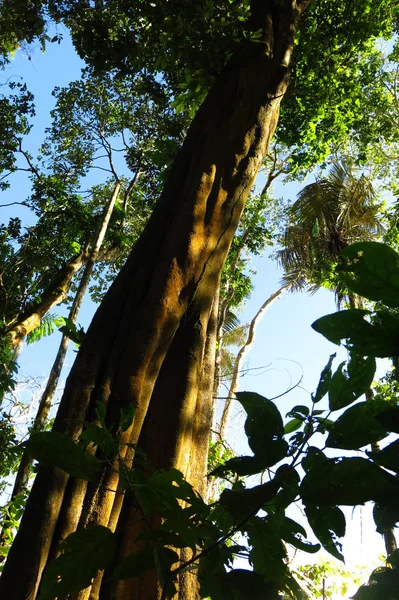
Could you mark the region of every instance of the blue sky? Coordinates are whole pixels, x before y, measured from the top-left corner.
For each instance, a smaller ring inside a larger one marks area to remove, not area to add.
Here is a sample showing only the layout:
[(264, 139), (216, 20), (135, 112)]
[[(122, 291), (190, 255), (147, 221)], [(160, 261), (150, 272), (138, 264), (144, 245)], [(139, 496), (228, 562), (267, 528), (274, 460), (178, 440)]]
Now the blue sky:
[[(276, 402), (284, 415), (295, 404), (305, 404), (309, 402), (309, 394), (316, 388), (320, 373), (331, 353), (337, 351), (344, 361), (347, 352), (338, 349), (312, 330), (311, 323), (319, 317), (335, 311), (334, 294), (323, 289), (312, 296), (305, 294), (286, 294), (266, 312), (257, 330), (255, 343), (245, 365), (254, 369), (241, 379), (240, 389), (255, 391), (270, 398), (281, 394), (302, 378), (300, 386)], [(19, 52), (1, 76), (1, 84), (7, 80), (22, 77), (29, 89), (35, 96), (37, 111), (34, 128), (29, 138), (29, 149), (33, 154), (42, 141), (45, 128), (48, 124), (49, 112), (54, 105), (54, 100), (51, 95), (54, 86), (62, 86), (79, 77), (80, 69), (83, 65), (74, 52), (67, 35), (61, 45), (51, 44), (44, 56), (38, 49), (33, 52), (30, 61), (24, 52)], [(248, 322), (268, 296), (278, 288), (281, 274), (275, 262), (268, 258), (255, 258), (252, 266), (257, 270), (254, 279), (255, 289), (242, 314), (242, 322)], [(374, 558), (384, 549), (379, 535), (373, 533), (368, 507), (363, 509), (364, 528), (359, 527), (359, 519), (353, 520), (353, 530), (348, 539), (348, 563), (357, 563)], [(19, 360), (22, 374), (47, 375), (60, 340), (58, 332), (51, 337), (31, 346), (25, 346)], [(21, 207), (1, 208), (1, 204), (22, 200), (27, 196), (29, 183), (23, 174), (18, 174), (14, 176), (12, 188), (0, 197), (0, 221), (6, 222), (10, 216), (20, 216), (24, 223), (29, 224), (29, 210)], [(299, 189), (297, 184), (282, 185), (277, 183), (274, 195), (294, 199)], [(240, 448), (242, 444), (242, 419), (240, 415), (233, 423), (230, 433), (232, 443)], [(95, 308), (90, 301), (86, 301), (78, 320), (86, 329)], [(68, 354), (67, 365), (71, 365), (74, 355), (72, 348)], [(52, 312), (65, 314), (65, 310), (56, 309)], [(356, 518), (360, 513), (359, 508), (355, 513)], [(351, 522), (350, 510), (348, 517)]]

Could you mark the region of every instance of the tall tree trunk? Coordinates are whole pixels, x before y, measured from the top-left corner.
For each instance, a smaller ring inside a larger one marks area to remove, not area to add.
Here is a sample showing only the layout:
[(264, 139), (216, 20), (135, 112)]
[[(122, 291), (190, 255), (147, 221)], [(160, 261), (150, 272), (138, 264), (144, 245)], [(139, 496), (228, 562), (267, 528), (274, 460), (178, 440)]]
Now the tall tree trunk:
[[(86, 421), (94, 420), (97, 402), (101, 401), (106, 408), (106, 422), (118, 429), (121, 408), (134, 405), (136, 409), (132, 426), (120, 435), (121, 458), (126, 457), (126, 443), (149, 444), (156, 466), (173, 466), (186, 473), (197, 443), (194, 434), (195, 413), (203, 399), (197, 392), (201, 384), (205, 342), (214, 295), (218, 287), (222, 268), (245, 203), (277, 123), (280, 103), (288, 84), (288, 66), (294, 42), (295, 24), (303, 3), (287, 1), (272, 10), (270, 2), (260, 2), (253, 30), (265, 29), (264, 43), (248, 42), (229, 60), (194, 119), (184, 143), (176, 158), (163, 192), (144, 232), (95, 315), (70, 374), (53, 428), (77, 440)], [(34, 600), (50, 553), (55, 551), (60, 540), (80, 525), (117, 523), (128, 539), (135, 533), (128, 527), (124, 509), (118, 523), (119, 509), (113, 510), (118, 484), (118, 471), (111, 465), (104, 467), (96, 482), (79, 481), (57, 469), (40, 467), (18, 532), (0, 580), (0, 597)], [(135, 598), (156, 600), (156, 592), (151, 596), (138, 577), (134, 584)], [(164, 427), (153, 421), (154, 406), (161, 406), (167, 412)], [(134, 597), (116, 592), (107, 597), (122, 600)], [(101, 590), (92, 594), (90, 600), (103, 596)]]
[[(69, 320), (75, 323), (85, 295), (99, 251), (101, 247), (108, 228), (109, 222), (121, 187), (121, 183), (116, 183), (112, 195), (108, 204), (104, 211), (103, 218), (92, 246), (76, 293), (68, 316)], [(69, 337), (63, 334), (60, 345), (47, 382), (46, 387), (42, 395), (34, 421), (32, 428), (32, 432), (42, 431), (46, 424), (51, 406), (53, 396), (57, 387), (65, 359), (69, 343)], [(11, 500), (23, 492), (28, 483), (30, 470), (33, 460), (25, 451), (22, 457), (16, 477), (11, 497)]]
[(265, 312), (273, 303), (279, 299), (290, 286), (290, 284), (284, 284), (265, 301), (253, 318), (249, 325), (247, 339), (238, 352), (234, 362), (229, 390), (227, 398), (223, 408), (218, 430), (218, 437), (223, 440), (226, 436), (227, 427), (229, 422), (232, 404), (238, 389), (240, 372), (245, 357), (255, 340), (255, 336), (256, 328), (261, 318)]

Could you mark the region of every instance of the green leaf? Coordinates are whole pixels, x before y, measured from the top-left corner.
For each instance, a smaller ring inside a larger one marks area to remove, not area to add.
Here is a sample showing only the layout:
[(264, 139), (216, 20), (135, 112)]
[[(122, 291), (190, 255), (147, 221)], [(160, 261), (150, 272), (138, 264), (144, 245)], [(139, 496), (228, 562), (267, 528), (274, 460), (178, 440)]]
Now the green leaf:
[(331, 379), (329, 393), (329, 407), (331, 411), (338, 410), (352, 403), (356, 400), (369, 389), (374, 377), (376, 366), (376, 360), (372, 357), (364, 358), (354, 354), (351, 354), (346, 374), (343, 369), (345, 363), (341, 363)]
[[(326, 315), (318, 319), (312, 324), (312, 328), (333, 343), (340, 345), (341, 340), (353, 337), (357, 340), (360, 339), (369, 332), (371, 326), (365, 319), (365, 317), (371, 315), (371, 311), (360, 309), (349, 309)], [(331, 368), (332, 355), (327, 366)]]
[(249, 445), (258, 460), (262, 462), (265, 468), (272, 466), (284, 458), (288, 450), (288, 445), (286, 441), (282, 439), (284, 432), (283, 421), (280, 413), (274, 403), (260, 395), (256, 393), (248, 392), (237, 392), (237, 398), (244, 408), (248, 416), (245, 423), (245, 431), (247, 435)]
[(299, 429), (300, 429), (303, 424), (303, 421), (298, 419), (293, 419), (287, 423), (284, 427), (284, 432), (285, 434), (289, 434)]
[(277, 470), (275, 478), (281, 480), (281, 488), (278, 492), (276, 497), (271, 500), (270, 504), (285, 509), (293, 502), (298, 494), (300, 479), (299, 475), (295, 469), (285, 463)]
[(41, 339), (50, 335), (54, 332), (55, 328), (58, 328), (65, 324), (65, 319), (62, 317), (51, 313), (47, 313), (41, 320), (39, 326), (33, 330), (27, 335), (26, 340), (28, 345), (38, 341)]
[(320, 544), (313, 544), (303, 539), (307, 537), (306, 531), (301, 525), (297, 523), (293, 520), (287, 517), (285, 517), (282, 522), (280, 532), (282, 539), (296, 548), (305, 552), (310, 553), (317, 553), (320, 549)]
[(376, 417), (381, 411), (381, 406), (386, 403), (382, 401), (368, 400), (370, 401), (361, 402), (347, 409), (332, 426), (326, 443), (327, 447), (338, 448), (349, 450), (356, 450), (362, 447), (385, 438), (387, 435), (386, 429), (380, 424)]
[(67, 337), (80, 346), (83, 341), (86, 334), (83, 328), (77, 326), (69, 317), (64, 319), (65, 324), (61, 327), (59, 327), (59, 331), (63, 333)]
[(249, 521), (245, 527), (252, 548), (250, 552), (250, 561), (256, 571), (263, 575), (266, 580), (275, 583), (276, 587), (281, 589), (283, 585), (287, 572), (287, 568), (286, 564), (287, 556), (286, 550), (276, 525), (269, 517), (264, 518), (254, 517)]
[(336, 268), (340, 273), (340, 277), (350, 290), (364, 297), (374, 301), (379, 301), (390, 307), (399, 307), (399, 255), (391, 248), (385, 244), (370, 241), (354, 243), (343, 250), (340, 257), (345, 260)]
[(375, 462), (384, 467), (395, 472), (399, 473), (399, 440), (396, 440), (378, 452), (369, 452), (368, 454)]
[(93, 480), (96, 474), (100, 469), (100, 462), (96, 457), (84, 451), (80, 448), (66, 435), (56, 432), (40, 432), (32, 434), (26, 445), (26, 451), (41, 464), (46, 465), (51, 465), (60, 469), (77, 478), (88, 480)]
[(86, 428), (82, 433), (79, 440), (84, 442), (86, 447), (91, 443), (101, 449), (106, 457), (113, 457), (118, 454), (119, 446), (118, 442), (108, 430), (93, 423), (88, 423)]
[(344, 513), (337, 506), (318, 506), (314, 504), (309, 504), (305, 506), (305, 511), (309, 524), (326, 551), (339, 560), (344, 562), (344, 558), (342, 554), (342, 545), (336, 538), (345, 536), (346, 525)]
[(121, 408), (120, 413), (120, 425), (121, 429), (123, 432), (127, 430), (132, 425), (134, 417), (135, 411), (135, 406), (133, 405), (125, 408)]
[(116, 543), (116, 537), (108, 528), (97, 525), (76, 532), (67, 537), (59, 547), (61, 554), (49, 564), (45, 571), (38, 600), (64, 600), (70, 594), (75, 593), (89, 586), (92, 579), (98, 571), (106, 568), (112, 559), (115, 551)]
[(356, 309), (350, 309), (327, 315), (319, 319), (312, 324), (313, 329), (323, 335), (330, 341), (339, 345), (341, 341), (346, 340), (346, 347), (352, 352), (362, 356), (389, 357), (399, 355), (399, 321), (397, 317), (384, 311), (378, 311), (373, 318), (372, 324), (364, 319), (373, 314), (369, 311)]
[(392, 476), (370, 461), (359, 457), (345, 458), (339, 460), (327, 460), (316, 463), (307, 473), (300, 486), (300, 494), (305, 504), (314, 503), (320, 505), (356, 505), (371, 501), (393, 503), (399, 501), (399, 482)]
[(331, 369), (333, 361), (336, 357), (336, 353), (330, 355), (328, 362), (324, 368), (321, 373), (320, 378), (316, 392), (316, 393), (311, 395), (313, 403), (319, 402), (325, 395), (329, 390), (330, 383), (332, 374), (332, 369)]
[(388, 408), (380, 413), (377, 417), (378, 421), (385, 427), (387, 431), (392, 432), (399, 433), (399, 406), (393, 407)]
[(279, 598), (275, 594), (274, 586), (270, 585), (270, 583), (265, 582), (264, 578), (257, 572), (241, 569), (233, 569), (226, 574), (226, 580), (231, 588), (232, 596), (227, 596), (233, 600), (252, 600), (255, 598), (261, 598), (265, 600)]
[(155, 563), (154, 558), (154, 553), (152, 549), (148, 548), (137, 553), (130, 554), (120, 563), (116, 567), (112, 575), (112, 579), (117, 580), (122, 580), (137, 577), (144, 573), (146, 571), (154, 568)]
[(274, 480), (251, 488), (242, 490), (224, 490), (220, 497), (220, 504), (225, 507), (236, 520), (254, 514), (266, 503), (276, 496), (279, 486), (280, 485)]
[(296, 405), (288, 412), (286, 416), (290, 416), (295, 417), (298, 415), (300, 415), (304, 417), (308, 416), (310, 411), (308, 407), (304, 405)]

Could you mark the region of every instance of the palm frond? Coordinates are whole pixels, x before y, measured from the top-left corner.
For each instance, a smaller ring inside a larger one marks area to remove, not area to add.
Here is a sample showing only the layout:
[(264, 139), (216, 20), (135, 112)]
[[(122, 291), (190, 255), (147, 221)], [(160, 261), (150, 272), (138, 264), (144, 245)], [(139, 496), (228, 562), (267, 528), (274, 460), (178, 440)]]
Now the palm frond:
[(65, 325), (65, 321), (63, 317), (52, 313), (47, 313), (42, 319), (38, 327), (31, 331), (27, 336), (26, 340), (27, 344), (31, 344), (36, 342), (40, 340), (45, 337), (47, 337), (53, 333), (55, 329)]
[(224, 336), (225, 334), (230, 332), (240, 326), (240, 321), (236, 314), (233, 311), (229, 309), (228, 308), (223, 325), (223, 332)]

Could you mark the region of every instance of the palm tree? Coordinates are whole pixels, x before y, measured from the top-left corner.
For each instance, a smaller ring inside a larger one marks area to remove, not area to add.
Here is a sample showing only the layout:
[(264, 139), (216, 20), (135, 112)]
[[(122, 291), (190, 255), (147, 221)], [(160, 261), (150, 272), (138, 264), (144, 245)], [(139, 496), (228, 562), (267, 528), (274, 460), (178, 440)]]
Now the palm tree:
[[(332, 164), (327, 176), (319, 179), (315, 182), (306, 186), (299, 192), (297, 200), (290, 209), (290, 223), (283, 236), (283, 246), (277, 253), (277, 257), (285, 272), (283, 281), (291, 286), (291, 290), (300, 290), (307, 289), (314, 292), (321, 287), (334, 288), (339, 305), (345, 296), (351, 307), (362, 307), (362, 299), (346, 292), (334, 275), (334, 264), (338, 263), (340, 252), (348, 245), (357, 241), (373, 240), (383, 234), (384, 229), (379, 219), (381, 204), (370, 180), (363, 174), (356, 176), (349, 161)], [(393, 530), (388, 530), (383, 533), (388, 556), (397, 547)], [(373, 400), (373, 393), (371, 389), (366, 393), (366, 400)], [(373, 444), (372, 451), (379, 452), (379, 444)]]
[(291, 284), (291, 289), (316, 291), (321, 286), (335, 289), (339, 300), (342, 295), (342, 290), (332, 274), (334, 263), (338, 263), (341, 250), (352, 242), (374, 239), (382, 234), (384, 229), (379, 219), (381, 204), (369, 179), (363, 174), (357, 175), (349, 161), (346, 160), (332, 165), (328, 174), (303, 188), (299, 193), (296, 201), (290, 209), (290, 222), (283, 235), (282, 247), (277, 253), (277, 258), (285, 272), (283, 281)]

